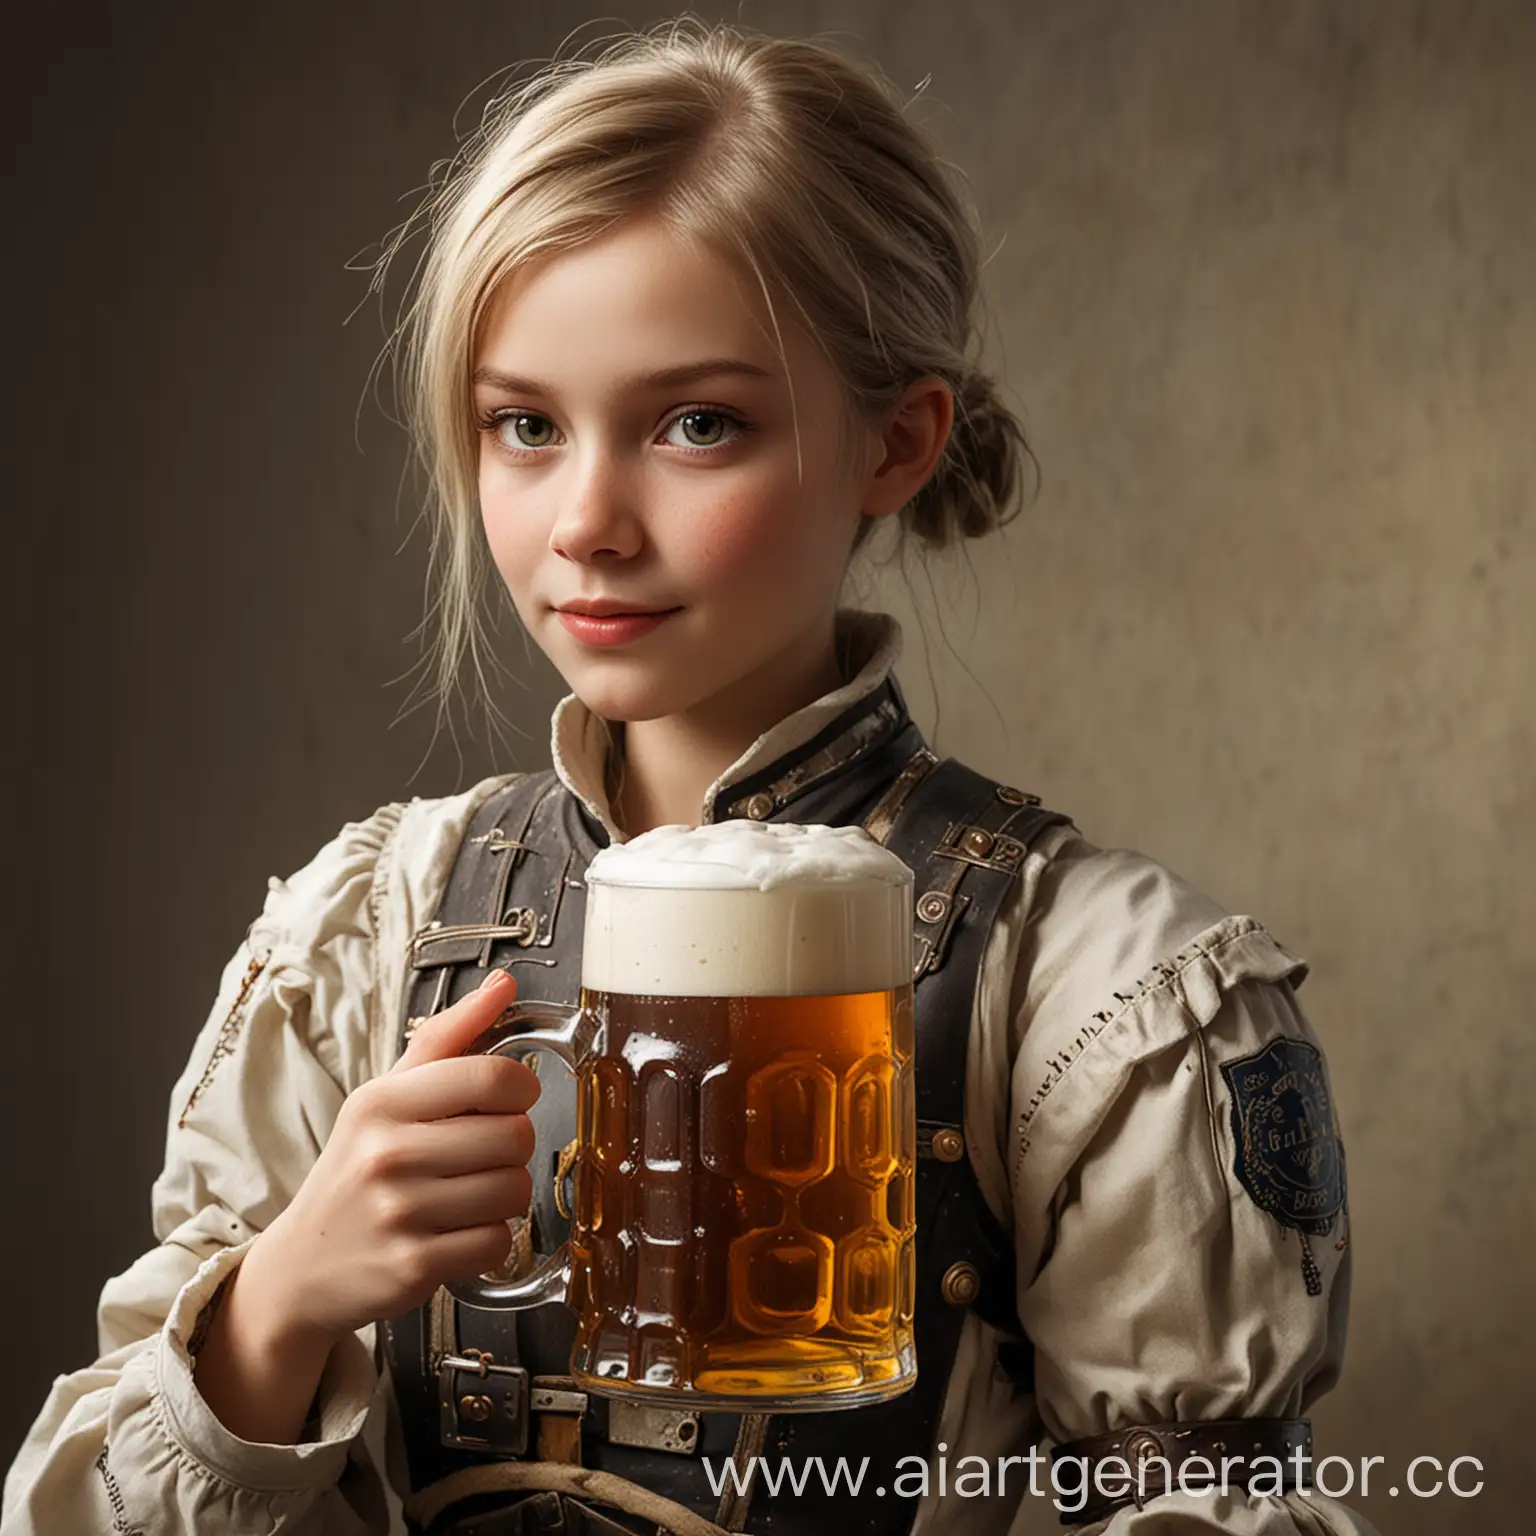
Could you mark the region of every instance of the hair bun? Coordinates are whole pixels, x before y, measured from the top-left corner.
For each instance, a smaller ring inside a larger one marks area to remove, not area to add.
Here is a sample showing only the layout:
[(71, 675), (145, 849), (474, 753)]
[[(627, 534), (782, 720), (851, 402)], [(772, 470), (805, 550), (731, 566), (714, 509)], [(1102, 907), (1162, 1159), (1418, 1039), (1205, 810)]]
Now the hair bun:
[(906, 508), (902, 518), (914, 536), (931, 549), (944, 549), (957, 539), (980, 538), (1013, 520), (1021, 510), (1026, 467), (1038, 477), (1038, 466), (1016, 414), (1000, 399), (994, 377), (973, 367), (954, 390), (955, 414), (949, 441), (932, 478)]

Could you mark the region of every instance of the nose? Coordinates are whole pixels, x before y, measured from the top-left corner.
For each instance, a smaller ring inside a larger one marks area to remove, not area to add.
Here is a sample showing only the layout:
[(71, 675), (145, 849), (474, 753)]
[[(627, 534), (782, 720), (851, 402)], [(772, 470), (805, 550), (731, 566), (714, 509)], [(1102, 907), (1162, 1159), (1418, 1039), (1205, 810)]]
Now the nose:
[(578, 563), (632, 559), (644, 545), (644, 529), (626, 482), (634, 483), (614, 456), (598, 451), (577, 466), (575, 477), (564, 495), (550, 534), (550, 549), (558, 555)]

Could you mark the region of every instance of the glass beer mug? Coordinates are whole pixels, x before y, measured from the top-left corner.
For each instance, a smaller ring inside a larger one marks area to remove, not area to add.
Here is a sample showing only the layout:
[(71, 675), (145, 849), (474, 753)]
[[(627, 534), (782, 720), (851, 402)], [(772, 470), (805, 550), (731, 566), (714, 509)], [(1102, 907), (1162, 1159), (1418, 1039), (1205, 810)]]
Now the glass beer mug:
[(482, 1278), (449, 1286), (461, 1301), (487, 1308), (519, 1308), (564, 1299), (578, 1319), (570, 1372), (583, 1387), (610, 1395), (744, 1411), (792, 1411), (860, 1406), (900, 1394), (917, 1376), (913, 1339), (915, 1102), (913, 1088), (912, 871), (860, 828), (729, 821), (692, 828), (666, 826), (600, 851), (589, 865), (579, 1006), (517, 1001), (471, 1049), (478, 1053), (550, 1048), (577, 1074), (577, 1149), (570, 1240), (512, 1283)]

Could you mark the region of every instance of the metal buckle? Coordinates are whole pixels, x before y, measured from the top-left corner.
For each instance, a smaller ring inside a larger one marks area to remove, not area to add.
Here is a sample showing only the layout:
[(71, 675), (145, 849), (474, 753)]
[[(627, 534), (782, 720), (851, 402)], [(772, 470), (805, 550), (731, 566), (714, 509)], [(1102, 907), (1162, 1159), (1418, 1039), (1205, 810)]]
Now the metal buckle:
[(520, 1457), (527, 1451), (529, 1422), (529, 1382), (526, 1368), (496, 1365), (489, 1353), (472, 1349), (461, 1355), (445, 1355), (438, 1366), (438, 1391), (440, 1415), (440, 1441), (445, 1446)]
[(514, 905), (507, 908), (503, 915), (503, 921), (508, 939), (522, 947), (526, 947), (532, 944), (536, 938), (538, 926), (538, 915), (532, 907)]
[(1004, 833), (973, 825), (951, 824), (935, 851), (938, 856), (1009, 873), (1017, 872), (1022, 865), (1026, 850), (1024, 844)]
[[(918, 906), (919, 922), (926, 926), (937, 924), (933, 931), (925, 933), (919, 929), (914, 932), (914, 982), (928, 973), (938, 970), (943, 963), (954, 931), (970, 903), (970, 897), (959, 893), (953, 889), (964, 869), (957, 864), (950, 890), (936, 890), (925, 893)], [(936, 918), (929, 919), (927, 912), (937, 913)]]

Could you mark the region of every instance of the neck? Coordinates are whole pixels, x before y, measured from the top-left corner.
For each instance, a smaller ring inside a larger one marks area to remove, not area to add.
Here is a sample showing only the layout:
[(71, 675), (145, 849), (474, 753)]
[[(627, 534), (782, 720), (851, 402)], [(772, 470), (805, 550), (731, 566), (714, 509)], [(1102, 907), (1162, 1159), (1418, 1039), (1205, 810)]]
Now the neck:
[(807, 635), (806, 642), (680, 714), (625, 723), (616, 734), (615, 762), (610, 764), (609, 800), (614, 822), (631, 838), (663, 824), (698, 825), (706, 791), (759, 737), (785, 717), (840, 686), (844, 681), (836, 657), (832, 621)]

